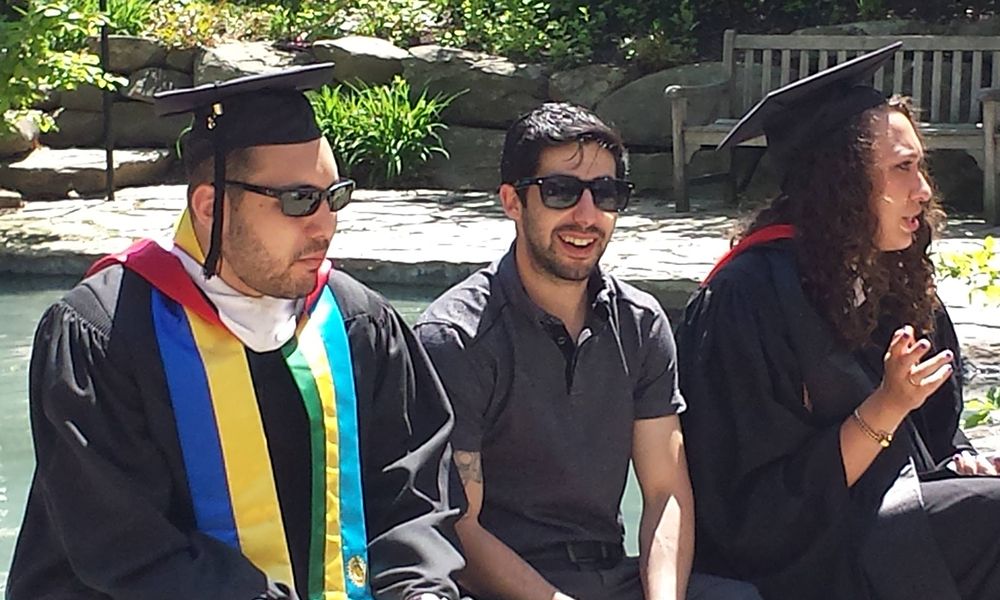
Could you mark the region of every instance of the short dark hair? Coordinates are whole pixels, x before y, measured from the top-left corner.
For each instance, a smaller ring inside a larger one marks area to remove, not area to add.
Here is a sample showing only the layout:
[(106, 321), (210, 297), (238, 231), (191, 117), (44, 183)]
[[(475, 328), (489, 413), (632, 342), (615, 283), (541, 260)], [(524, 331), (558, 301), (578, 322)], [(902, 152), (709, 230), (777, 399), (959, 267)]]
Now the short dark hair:
[[(197, 162), (184, 161), (188, 187), (187, 194), (189, 202), (194, 189), (202, 184), (214, 185), (214, 157), (210, 155)], [(252, 147), (248, 148), (241, 148), (229, 151), (226, 155), (226, 179), (241, 179), (251, 170), (252, 160)], [(234, 200), (238, 200), (243, 191), (237, 191), (229, 196)]]
[(587, 109), (573, 104), (557, 102), (545, 103), (518, 118), (507, 131), (502, 152), (500, 168), (501, 183), (513, 184), (519, 180), (536, 175), (541, 153), (544, 149), (571, 143), (596, 143), (610, 151), (614, 157), (617, 178), (625, 178), (627, 170), (627, 152), (620, 134)]

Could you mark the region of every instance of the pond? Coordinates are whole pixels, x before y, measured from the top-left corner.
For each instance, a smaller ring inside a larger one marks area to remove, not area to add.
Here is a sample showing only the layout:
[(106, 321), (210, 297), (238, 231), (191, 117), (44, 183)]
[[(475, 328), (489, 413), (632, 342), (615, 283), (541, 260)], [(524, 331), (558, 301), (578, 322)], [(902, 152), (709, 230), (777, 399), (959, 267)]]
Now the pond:
[[(3, 309), (3, 318), (0, 322), (0, 595), (4, 590), (17, 533), (22, 518), (33, 467), (33, 461), (27, 405), (27, 371), (34, 328), (47, 306), (56, 300), (74, 283), (73, 279), (33, 277), (29, 278), (8, 278), (0, 283), (0, 305)], [(435, 295), (435, 290), (407, 287), (382, 286), (378, 289), (390, 300), (406, 321), (412, 324)], [(634, 480), (630, 478), (623, 504), (627, 546), (633, 555), (637, 550), (636, 532), (640, 507), (640, 495)]]

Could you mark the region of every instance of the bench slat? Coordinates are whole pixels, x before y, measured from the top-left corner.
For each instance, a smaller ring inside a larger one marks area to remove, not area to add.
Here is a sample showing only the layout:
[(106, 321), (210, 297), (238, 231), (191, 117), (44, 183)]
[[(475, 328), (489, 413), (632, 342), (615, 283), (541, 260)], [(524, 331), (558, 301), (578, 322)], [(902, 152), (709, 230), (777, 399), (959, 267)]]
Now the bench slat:
[(949, 122), (955, 123), (960, 121), (960, 117), (962, 84), (961, 86), (964, 55), (962, 51), (954, 51), (952, 54), (952, 72), (950, 84), (951, 88), (950, 111), (950, 118)]
[(788, 50), (783, 50), (781, 54), (780, 86), (785, 86), (790, 82), (791, 72), (791, 52)]
[(972, 57), (972, 67), (970, 84), (969, 103), (969, 115), (968, 122), (976, 122), (980, 120), (980, 104), (978, 98), (978, 92), (982, 85), (982, 67), (983, 53), (980, 51), (974, 51)]
[(893, 94), (903, 94), (903, 62), (904, 56), (902, 51), (900, 51), (895, 54), (894, 60), (893, 81)]
[(761, 97), (763, 97), (772, 89), (772, 75), (773, 53), (771, 49), (764, 49), (762, 57)]
[(924, 51), (915, 51), (913, 59), (912, 94), (915, 105), (919, 108), (923, 107), (922, 95)]
[(879, 49), (896, 41), (903, 41), (903, 49), (927, 51), (942, 50), (948, 51), (958, 49), (965, 51), (1000, 51), (1000, 36), (944, 36), (922, 35), (882, 36), (847, 36), (762, 34), (764, 35), (743, 35), (737, 34), (734, 41), (734, 47), (738, 49), (807, 50), (854, 50), (866, 52)]
[(799, 69), (798, 73), (799, 79), (806, 77), (809, 73), (809, 68), (811, 60), (810, 57), (810, 53), (806, 50), (802, 50), (799, 54)]
[(847, 54), (846, 50), (839, 50), (837, 53), (837, 64), (844, 63), (847, 59)]
[(932, 57), (932, 80), (930, 94), (931, 92), (931, 122), (941, 122), (941, 92), (943, 59), (943, 52), (939, 50), (933, 52)]
[(829, 65), (829, 52), (826, 50), (821, 50), (819, 53), (819, 60), (817, 70), (817, 72), (826, 69)]
[(883, 90), (884, 86), (884, 81), (885, 71), (884, 66), (878, 68), (874, 75), (873, 80), (873, 87), (879, 90)]
[(752, 86), (755, 55), (755, 51), (751, 49), (746, 51), (744, 55), (744, 79), (742, 103), (740, 108), (740, 112), (746, 112), (752, 105)]
[(1000, 51), (992, 52), (992, 64), (991, 79), (989, 85), (986, 87), (995, 87), (1000, 86)]

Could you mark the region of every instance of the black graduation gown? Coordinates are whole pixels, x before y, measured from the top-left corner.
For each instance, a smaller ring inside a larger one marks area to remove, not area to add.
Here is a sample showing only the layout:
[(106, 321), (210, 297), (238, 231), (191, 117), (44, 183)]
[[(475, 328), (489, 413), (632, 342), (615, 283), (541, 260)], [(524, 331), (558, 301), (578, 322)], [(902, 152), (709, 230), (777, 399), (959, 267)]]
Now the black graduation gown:
[[(941, 476), (938, 465), (960, 449), (971, 448), (958, 426), (962, 402), (961, 380), (955, 375), (908, 417), (895, 439), (852, 488), (848, 488), (841, 458), (839, 432), (841, 424), (881, 381), (883, 354), (894, 329), (903, 323), (882, 322), (870, 348), (854, 353), (837, 343), (827, 323), (804, 297), (791, 241), (780, 241), (752, 248), (737, 257), (689, 301), (678, 337), (680, 386), (689, 406), (682, 418), (692, 481), (696, 499), (696, 570), (750, 580), (770, 599), (828, 598), (857, 600), (869, 597), (957, 598), (953, 582), (937, 550), (921, 504), (918, 478)], [(937, 316), (932, 353), (949, 348), (960, 358), (958, 340), (943, 308)]]
[[(83, 281), (46, 312), (38, 326), (30, 367), (30, 412), (37, 464), (8, 582), (8, 600), (79, 598), (251, 600), (266, 590), (265, 576), (237, 551), (195, 530), (191, 503), (167, 387), (154, 336), (148, 282), (115, 265)], [(454, 417), (425, 352), (386, 301), (343, 273), (333, 271), (328, 282), (343, 312), (353, 359), (372, 590), (376, 599), (405, 600), (425, 591), (456, 599), (458, 593), (449, 575), (464, 563), (454, 544), (453, 524), (458, 514), (448, 437)], [(298, 589), (302, 597), (308, 552), (310, 454), (307, 416), (279, 351), (259, 354), (247, 351), (265, 429)]]

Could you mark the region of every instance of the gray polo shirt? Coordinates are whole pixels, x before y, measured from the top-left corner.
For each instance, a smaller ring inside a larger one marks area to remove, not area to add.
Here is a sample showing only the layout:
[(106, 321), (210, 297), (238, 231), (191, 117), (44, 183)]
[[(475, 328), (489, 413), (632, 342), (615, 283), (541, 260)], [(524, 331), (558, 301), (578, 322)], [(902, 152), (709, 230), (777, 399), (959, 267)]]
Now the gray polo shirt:
[(437, 369), (455, 409), (456, 423), (451, 437), (455, 449), (481, 453), (484, 483), (484, 504), (479, 518), (483, 526), (522, 556), (564, 542), (580, 541), (623, 542), (619, 507), (627, 477), (634, 420), (680, 413), (685, 406), (677, 385), (674, 339), (666, 316), (655, 298), (600, 271), (588, 282), (592, 308), (577, 343), (573, 343), (561, 321), (543, 311), (528, 298), (518, 274), (512, 248), (501, 260), (474, 274), (431, 303), (414, 328)]

